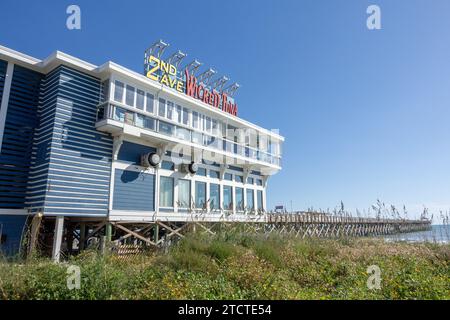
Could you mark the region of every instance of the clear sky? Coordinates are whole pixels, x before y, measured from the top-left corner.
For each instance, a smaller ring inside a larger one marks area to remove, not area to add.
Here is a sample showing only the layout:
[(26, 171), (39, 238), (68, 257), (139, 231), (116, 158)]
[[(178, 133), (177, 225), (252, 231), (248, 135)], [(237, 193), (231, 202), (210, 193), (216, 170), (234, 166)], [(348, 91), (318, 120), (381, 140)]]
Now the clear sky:
[[(342, 200), (348, 209), (367, 208), (378, 199), (400, 207), (404, 204), (413, 212), (419, 212), (424, 204), (433, 212), (450, 208), (450, 0), (352, 0), (338, 1), (326, 0), (268, 1), (233, 0), (229, 1), (76, 1), (42, 1), (2, 0), (0, 7), (0, 44), (39, 58), (45, 58), (56, 49), (96, 64), (111, 60), (139, 72), (143, 69), (143, 53), (147, 46), (160, 38), (172, 45), (166, 52), (180, 49), (243, 85), (235, 97), (239, 105), (239, 116), (264, 127), (278, 129), (286, 138), (283, 150), (283, 170), (269, 180), (268, 199), (269, 209), (280, 203), (298, 210), (309, 208), (334, 208)], [(81, 7), (81, 30), (67, 30), (66, 25), (66, 7), (75, 3)], [(381, 7), (381, 30), (368, 30), (366, 26), (367, 8), (371, 3)]]

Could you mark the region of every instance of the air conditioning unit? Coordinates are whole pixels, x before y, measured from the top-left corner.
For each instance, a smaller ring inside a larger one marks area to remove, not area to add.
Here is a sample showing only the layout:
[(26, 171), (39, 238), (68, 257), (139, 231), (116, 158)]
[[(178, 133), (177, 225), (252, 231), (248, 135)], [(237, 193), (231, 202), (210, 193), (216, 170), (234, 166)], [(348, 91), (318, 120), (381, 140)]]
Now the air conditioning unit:
[(198, 164), (194, 162), (190, 162), (192, 163), (187, 163), (181, 164), (181, 171), (186, 173), (195, 174), (198, 170)]
[(155, 167), (159, 164), (161, 160), (160, 156), (156, 153), (149, 153), (141, 155), (141, 166), (146, 167)]

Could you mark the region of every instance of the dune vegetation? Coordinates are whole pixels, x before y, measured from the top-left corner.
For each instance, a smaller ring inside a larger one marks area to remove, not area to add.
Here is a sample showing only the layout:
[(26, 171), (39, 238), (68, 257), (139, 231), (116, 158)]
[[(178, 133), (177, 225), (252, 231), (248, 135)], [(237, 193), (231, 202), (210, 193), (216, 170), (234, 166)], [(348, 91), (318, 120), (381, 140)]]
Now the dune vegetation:
[[(46, 258), (35, 257), (24, 261), (0, 261), (0, 299), (450, 299), (450, 245), (423, 243), (386, 242), (380, 239), (314, 239), (302, 240), (279, 235), (248, 234), (224, 231), (215, 235), (192, 234), (167, 249), (156, 251), (148, 251), (138, 256), (123, 258), (111, 254), (102, 256), (95, 251), (88, 250), (57, 265)], [(68, 267), (74, 265), (80, 268), (80, 287), (70, 290), (67, 285), (69, 276)], [(379, 289), (368, 287), (368, 266), (378, 265), (380, 272)]]

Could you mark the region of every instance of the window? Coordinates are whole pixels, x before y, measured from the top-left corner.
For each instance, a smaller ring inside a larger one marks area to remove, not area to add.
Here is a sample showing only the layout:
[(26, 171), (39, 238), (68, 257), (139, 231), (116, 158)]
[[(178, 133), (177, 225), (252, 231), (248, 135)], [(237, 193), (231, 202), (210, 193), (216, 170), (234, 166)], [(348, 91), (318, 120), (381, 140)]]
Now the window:
[(220, 186), (217, 184), (210, 183), (210, 209), (212, 210), (216, 209), (214, 210), (220, 209)]
[(212, 125), (211, 118), (209, 117), (205, 117), (205, 131), (209, 133), (213, 132), (212, 131)]
[(257, 202), (258, 210), (264, 210), (263, 205), (263, 192), (260, 190), (258, 190), (257, 193)]
[(114, 120), (121, 121), (119, 122), (124, 122), (125, 118), (125, 109), (119, 107), (115, 107), (114, 114)]
[(232, 210), (232, 187), (230, 186), (223, 186), (223, 208), (226, 210)]
[(243, 176), (235, 175), (235, 181), (238, 182), (242, 183), (243, 181)]
[(218, 180), (219, 176), (219, 172), (218, 171), (210, 170), (209, 175), (211, 178), (217, 178)]
[(173, 207), (173, 200), (174, 182), (173, 178), (169, 177), (161, 176), (160, 179), (160, 206), (163, 207)]
[(162, 161), (161, 166), (161, 168), (167, 170), (172, 170), (173, 172), (174, 168), (174, 163), (169, 161)]
[(123, 100), (124, 83), (123, 83), (119, 81), (115, 81), (115, 87), (114, 96), (114, 100), (118, 102), (122, 102)]
[(189, 125), (189, 109), (185, 108), (183, 108), (183, 116), (182, 123), (185, 125)]
[(178, 182), (178, 204), (180, 208), (189, 208), (190, 206), (191, 192), (191, 184), (189, 180), (179, 179)]
[(172, 125), (168, 123), (161, 121), (159, 121), (159, 132), (166, 135), (172, 136), (174, 133), (174, 125)]
[(134, 102), (135, 88), (131, 86), (127, 85), (126, 88), (126, 99), (125, 103), (130, 106), (134, 106)]
[(176, 105), (175, 113), (174, 117), (174, 121), (178, 121), (176, 122), (181, 123), (182, 113), (182, 107), (178, 105)]
[(232, 181), (232, 174), (230, 173), (225, 173), (224, 175), (224, 179), (230, 181)]
[(199, 116), (198, 112), (193, 111), (192, 114), (193, 120), (192, 118), (193, 124), (192, 123), (193, 127), (193, 128), (198, 129), (200, 129), (199, 124)]
[(141, 90), (137, 89), (136, 107), (141, 110), (145, 109), (144, 108), (145, 92)]
[(167, 102), (167, 119), (174, 120), (175, 120), (174, 117), (174, 104), (172, 102), (168, 101)]
[(197, 175), (202, 176), (206, 176), (206, 169), (204, 168), (198, 168), (197, 173)]
[(163, 117), (165, 117), (165, 100), (163, 99), (159, 99), (159, 105), (158, 112), (158, 116)]
[(254, 178), (250, 177), (248, 177), (247, 180), (247, 184), (254, 184)]
[(254, 210), (254, 193), (252, 189), (246, 189), (246, 193), (247, 209), (250, 210)]
[(197, 132), (192, 132), (192, 142), (195, 143), (200, 144), (202, 143), (202, 139), (203, 135), (201, 133)]
[(236, 208), (237, 211), (243, 211), (244, 209), (244, 190), (245, 189), (236, 187), (235, 190)]
[(144, 117), (144, 128), (148, 129), (155, 130), (155, 120), (149, 117)]
[(135, 125), (142, 128), (144, 127), (144, 122), (145, 116), (144, 116), (140, 114), (136, 114), (136, 116)]
[(146, 95), (146, 111), (150, 113), (153, 113), (154, 111), (154, 96), (152, 94), (148, 93)]
[(177, 128), (176, 133), (176, 137), (183, 140), (189, 141), (191, 140), (190, 135), (190, 130), (184, 128), (178, 127)]
[(206, 207), (206, 183), (204, 182), (195, 181), (195, 200), (196, 198), (195, 204), (197, 209), (202, 209)]
[(258, 186), (262, 186), (262, 180), (260, 179), (256, 179), (256, 183)]

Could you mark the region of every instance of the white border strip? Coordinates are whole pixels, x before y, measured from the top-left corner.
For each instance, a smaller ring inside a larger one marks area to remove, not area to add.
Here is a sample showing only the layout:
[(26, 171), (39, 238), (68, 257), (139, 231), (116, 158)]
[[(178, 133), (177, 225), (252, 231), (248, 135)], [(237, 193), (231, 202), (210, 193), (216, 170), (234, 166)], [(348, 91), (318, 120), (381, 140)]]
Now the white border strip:
[(14, 64), (10, 62), (8, 62), (7, 69), (5, 77), (5, 81), (2, 98), (1, 102), (0, 113), (0, 153), (1, 153), (5, 124), (6, 120), (7, 112), (9, 101), (11, 87), (13, 74), (14, 70)]

